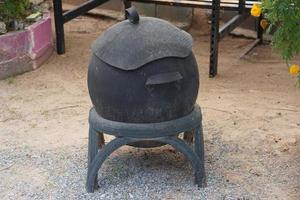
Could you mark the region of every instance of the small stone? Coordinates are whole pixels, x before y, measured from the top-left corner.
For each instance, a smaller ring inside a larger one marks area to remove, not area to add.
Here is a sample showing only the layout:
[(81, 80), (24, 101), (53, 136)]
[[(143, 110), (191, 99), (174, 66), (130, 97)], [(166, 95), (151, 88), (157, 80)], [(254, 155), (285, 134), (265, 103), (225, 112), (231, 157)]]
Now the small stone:
[(6, 25), (4, 22), (0, 22), (0, 34), (5, 34), (7, 32)]
[(130, 193), (129, 192), (129, 196), (132, 200), (133, 199), (133, 195)]
[(46, 0), (30, 0), (29, 2), (35, 5), (38, 5), (44, 2)]
[(281, 152), (285, 152), (289, 150), (290, 149), (288, 145), (282, 145), (279, 150)]
[(41, 7), (43, 11), (47, 11), (51, 8), (51, 4), (50, 6), (49, 2), (45, 2), (41, 4), (40, 7)]
[(32, 21), (38, 21), (41, 17), (42, 13), (40, 12), (36, 12), (34, 13), (33, 13), (26, 17), (27, 20)]
[(289, 145), (295, 145), (297, 142), (296, 138), (287, 138), (286, 140), (285, 138), (285, 143)]
[(101, 195), (100, 194), (100, 198), (103, 198), (107, 195), (105, 193)]
[(238, 174), (233, 172), (230, 172), (225, 175), (225, 180), (228, 184), (229, 182), (232, 183), (238, 183), (243, 181), (243, 177), (239, 175)]
[(275, 141), (273, 142), (277, 143), (282, 140), (282, 138), (276, 137), (272, 139)]
[(14, 29), (17, 30), (24, 30), (25, 26), (26, 25), (22, 22), (20, 22), (16, 20), (14, 20), (13, 25)]
[(283, 114), (280, 112), (278, 112), (277, 115), (280, 116)]
[(249, 171), (250, 173), (257, 176), (261, 176), (261, 173), (258, 172), (258, 170), (251, 168)]

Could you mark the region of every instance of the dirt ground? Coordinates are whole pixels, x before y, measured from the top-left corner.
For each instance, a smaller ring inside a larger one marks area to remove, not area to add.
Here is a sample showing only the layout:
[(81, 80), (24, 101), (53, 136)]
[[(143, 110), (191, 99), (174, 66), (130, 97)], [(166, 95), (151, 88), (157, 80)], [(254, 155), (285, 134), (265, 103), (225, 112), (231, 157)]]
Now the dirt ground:
[[(91, 106), (86, 83), (87, 67), (91, 53), (90, 45), (105, 29), (115, 23), (115, 20), (80, 17), (66, 25), (66, 54), (62, 55), (55, 54), (39, 69), (19, 76), (0, 81), (0, 199), (142, 199), (205, 199), (300, 199), (300, 88), (295, 87), (296, 79), (289, 75), (285, 64), (269, 45), (262, 45), (256, 48), (247, 59), (238, 59), (241, 53), (253, 40), (229, 36), (220, 43), (219, 74), (216, 78), (208, 79), (209, 39), (208, 25), (204, 23), (189, 31), (194, 37), (194, 51), (199, 65), (200, 75), (200, 89), (197, 102), (203, 109), (205, 148), (206, 153), (205, 157), (208, 185), (206, 189), (198, 189), (193, 184), (193, 175), (192, 168), (181, 154), (174, 153), (171, 147), (164, 147), (148, 150), (143, 150), (125, 147), (115, 152), (104, 165), (100, 177), (100, 189), (93, 194), (86, 194), (84, 189), (87, 157), (88, 110)], [(294, 61), (300, 64), (300, 58)]]

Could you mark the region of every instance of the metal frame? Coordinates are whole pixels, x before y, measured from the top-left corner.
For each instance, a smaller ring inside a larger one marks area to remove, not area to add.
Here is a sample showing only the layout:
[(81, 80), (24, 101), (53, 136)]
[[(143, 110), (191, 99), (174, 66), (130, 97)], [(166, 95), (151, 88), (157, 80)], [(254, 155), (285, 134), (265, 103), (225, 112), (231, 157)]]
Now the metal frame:
[[(129, 1), (136, 2), (153, 4), (166, 5), (172, 6), (189, 7), (200, 8), (207, 9), (211, 9), (214, 3), (213, 4), (213, 0), (183, 0), (179, 1), (173, 0), (126, 0), (124, 1)], [(260, 0), (246, 1), (242, 0), (242, 2), (244, 1), (245, 3), (239, 3), (241, 2), (239, 0), (235, 0), (239, 2), (234, 2), (222, 1), (220, 2), (220, 6), (221, 10), (235, 11), (239, 11), (241, 7), (239, 6), (241, 6), (248, 10), (252, 8), (253, 2), (257, 2), (260, 3)]]
[[(153, 142), (163, 144), (169, 144), (189, 159), (195, 171), (195, 182), (199, 187), (203, 187), (206, 185), (204, 161), (204, 144), (202, 126), (202, 116), (200, 106), (195, 106), (194, 111), (190, 114), (184, 117), (170, 121), (158, 123), (149, 123), (145, 124), (127, 123), (118, 122), (107, 120), (97, 114), (94, 108), (91, 109), (89, 116), (89, 134), (88, 157), (88, 169), (86, 187), (87, 192), (91, 193), (99, 187), (97, 178), (99, 169), (108, 156), (114, 151), (125, 145), (129, 145), (141, 147), (148, 147), (142, 145)], [(113, 135), (117, 137), (105, 145), (103, 133)], [(184, 140), (178, 138), (178, 134), (184, 131)], [(192, 149), (189, 143), (194, 143), (194, 148)]]
[[(249, 15), (249, 10), (252, 6), (254, 2), (261, 2), (258, 0), (249, 1), (247, 0), (238, 0), (238, 2), (223, 2), (220, 0), (184, 0), (180, 1), (172, 0), (123, 0), (125, 9), (130, 7), (132, 1), (136, 2), (166, 5), (186, 7), (202, 8), (207, 9), (212, 9), (211, 29), (210, 52), (209, 77), (216, 77), (218, 70), (218, 49), (219, 41), (227, 35), (234, 29), (242, 23)], [(65, 23), (75, 18), (104, 3), (109, 0), (90, 0), (82, 4), (76, 8), (69, 11), (63, 13), (62, 4), (62, 0), (53, 0), (55, 20), (57, 54), (65, 54), (64, 26), (64, 22)], [(220, 14), (220, 10), (237, 11), (237, 15), (227, 22), (223, 27), (219, 27)], [(259, 24), (261, 17), (257, 19), (257, 38), (254, 42), (244, 53), (241, 57), (249, 53), (257, 45), (262, 43), (263, 39), (263, 31)]]
[(260, 22), (262, 18), (262, 14), (260, 17), (256, 19), (256, 24), (257, 36), (256, 40), (249, 45), (247, 49), (245, 49), (243, 53), (240, 56), (240, 58), (242, 58), (247, 55), (258, 45), (262, 44), (263, 42), (263, 29), (260, 25)]
[(211, 17), (211, 30), (210, 49), (210, 60), (209, 73), (209, 77), (214, 77), (216, 74), (217, 76), (218, 60), (219, 33), (219, 29), (220, 11), (220, 0), (213, 0), (212, 12)]
[(59, 54), (63, 54), (65, 53), (65, 49), (64, 28), (64, 24), (80, 15), (84, 14), (90, 10), (108, 1), (109, 0), (92, 0), (86, 1), (86, 2), (71, 10), (64, 13), (63, 11), (62, 4), (62, 0), (53, 0), (53, 4), (55, 20), (56, 39), (57, 53)]

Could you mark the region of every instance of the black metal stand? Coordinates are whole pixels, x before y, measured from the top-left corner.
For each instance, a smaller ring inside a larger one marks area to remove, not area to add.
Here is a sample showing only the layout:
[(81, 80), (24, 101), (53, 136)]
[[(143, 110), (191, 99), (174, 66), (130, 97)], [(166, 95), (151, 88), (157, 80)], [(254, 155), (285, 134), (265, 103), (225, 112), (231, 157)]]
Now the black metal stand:
[[(154, 142), (164, 144), (169, 144), (186, 156), (190, 161), (195, 170), (195, 182), (200, 187), (204, 187), (206, 183), (205, 177), (204, 158), (204, 145), (202, 129), (202, 118), (201, 111), (199, 106), (195, 106), (194, 111), (190, 114), (184, 117), (170, 121), (158, 123), (139, 124), (133, 123), (125, 123), (106, 120), (97, 114), (94, 108), (90, 109), (89, 120), (90, 127), (89, 130), (88, 162), (88, 170), (86, 188), (88, 193), (92, 193), (98, 187), (97, 178), (98, 172), (102, 164), (109, 155), (114, 151), (124, 145), (139, 146), (144, 143)], [(114, 135), (116, 138), (111, 141), (104, 146), (104, 140), (103, 133)], [(178, 134), (183, 132), (185, 133), (184, 138), (188, 142), (194, 141), (194, 150), (182, 139), (178, 138)]]
[(258, 43), (261, 44), (263, 43), (263, 33), (264, 31), (260, 24), (260, 23), (263, 18), (263, 17), (261, 14), (259, 18), (257, 18), (256, 23), (257, 37), (257, 38), (260, 42)]
[(64, 24), (73, 19), (104, 3), (108, 1), (109, 0), (90, 0), (80, 5), (74, 9), (71, 10), (64, 13), (62, 7), (62, 0), (53, 0), (53, 4), (55, 20), (56, 39), (57, 53), (60, 54), (64, 54), (65, 52), (64, 28)]
[(64, 32), (64, 24), (62, 6), (62, 1), (60, 0), (53, 0), (53, 4), (55, 20), (56, 41), (57, 53), (59, 54), (63, 54), (65, 53), (65, 49)]
[(212, 8), (211, 25), (211, 30), (210, 49), (210, 60), (209, 73), (209, 77), (213, 77), (217, 75), (218, 58), (218, 54), (219, 36), (219, 26), (220, 8), (220, 0), (213, 0)]

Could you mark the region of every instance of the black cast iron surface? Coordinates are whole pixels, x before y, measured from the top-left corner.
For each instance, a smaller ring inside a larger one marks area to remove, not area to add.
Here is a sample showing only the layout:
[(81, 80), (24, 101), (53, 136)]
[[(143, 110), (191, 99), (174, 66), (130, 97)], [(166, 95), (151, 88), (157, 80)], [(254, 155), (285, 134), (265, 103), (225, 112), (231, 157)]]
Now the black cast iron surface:
[(145, 17), (140, 18), (133, 7), (127, 10), (127, 16), (129, 19), (114, 25), (102, 34), (92, 46), (93, 54), (89, 65), (88, 74), (88, 86), (91, 99), (94, 106), (98, 114), (107, 119), (120, 122), (141, 123), (153, 123), (171, 120), (182, 117), (192, 112), (197, 97), (199, 85), (198, 66), (195, 58), (192, 52), (192, 37), (186, 32), (181, 30), (169, 23), (163, 20), (153, 18)]
[(95, 56), (92, 59), (88, 73), (88, 85), (91, 98), (97, 112), (106, 119), (123, 122), (142, 123), (158, 122), (171, 120), (189, 114), (192, 110), (198, 94), (199, 81), (197, 64), (192, 53), (186, 58), (165, 58), (147, 64), (139, 69), (131, 71), (125, 71), (111, 66), (103, 62)]

